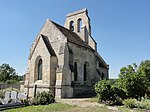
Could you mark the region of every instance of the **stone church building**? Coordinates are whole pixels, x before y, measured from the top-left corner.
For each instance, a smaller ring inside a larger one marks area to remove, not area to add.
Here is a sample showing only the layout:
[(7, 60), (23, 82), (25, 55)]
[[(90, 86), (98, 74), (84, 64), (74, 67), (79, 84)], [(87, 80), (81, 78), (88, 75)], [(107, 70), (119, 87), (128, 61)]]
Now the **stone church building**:
[(46, 21), (36, 38), (32, 45), (30, 49), (30, 53), (28, 59), (28, 69), (26, 74), (24, 86), (24, 90), (28, 95), (30, 97), (34, 97), (37, 92), (46, 91), (50, 91), (54, 94), (56, 98), (65, 98), (74, 97), (85, 96), (89, 95), (93, 93), (93, 85), (98, 81), (105, 78), (108, 79), (108, 73), (109, 67), (97, 51), (97, 43), (93, 38), (91, 34), (91, 27), (90, 20), (87, 9), (84, 9), (71, 13), (67, 15), (65, 24), (62, 26), (48, 19)]

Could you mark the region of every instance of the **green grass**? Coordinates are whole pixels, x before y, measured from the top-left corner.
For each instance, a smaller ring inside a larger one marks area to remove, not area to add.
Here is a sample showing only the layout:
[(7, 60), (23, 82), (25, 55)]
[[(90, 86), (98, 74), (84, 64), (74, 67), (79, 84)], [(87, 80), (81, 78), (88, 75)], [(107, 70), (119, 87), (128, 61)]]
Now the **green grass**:
[(103, 111), (108, 112), (113, 112), (113, 111), (106, 108), (98, 107), (81, 107), (68, 105), (68, 104), (55, 103), (53, 104), (42, 106), (30, 106), (21, 108), (6, 110), (2, 112), (105, 112)]
[[(52, 103), (54, 104), (46, 105), (32, 106), (28, 106), (26, 107), (13, 109), (2, 111), (3, 112), (116, 112), (115, 110), (111, 110), (106, 107), (107, 106), (97, 107), (99, 106), (91, 107), (84, 107), (74, 106), (66, 104), (58, 103)], [(123, 107), (118, 107), (118, 112), (120, 111), (121, 112), (131, 112), (131, 110), (127, 108)], [(135, 109), (137, 110), (132, 110), (132, 112), (143, 112), (145, 111), (139, 110)]]
[(3, 112), (57, 112), (62, 111), (62, 112), (66, 109), (70, 109), (75, 107), (73, 106), (71, 106), (66, 104), (54, 103), (55, 104), (45, 105), (31, 106), (29, 106), (21, 108), (6, 110)]

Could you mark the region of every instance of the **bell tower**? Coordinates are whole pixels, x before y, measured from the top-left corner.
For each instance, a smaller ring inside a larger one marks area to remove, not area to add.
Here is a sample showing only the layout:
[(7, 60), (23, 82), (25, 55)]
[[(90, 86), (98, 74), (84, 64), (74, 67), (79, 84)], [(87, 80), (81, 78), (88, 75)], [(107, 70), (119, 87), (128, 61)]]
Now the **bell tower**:
[(89, 39), (88, 39), (90, 35), (91, 37), (91, 31), (90, 18), (89, 18), (87, 9), (86, 8), (72, 13), (69, 13), (66, 18), (66, 21), (64, 26), (68, 29), (76, 33), (80, 36), (83, 41), (88, 44), (89, 42), (88, 43)]

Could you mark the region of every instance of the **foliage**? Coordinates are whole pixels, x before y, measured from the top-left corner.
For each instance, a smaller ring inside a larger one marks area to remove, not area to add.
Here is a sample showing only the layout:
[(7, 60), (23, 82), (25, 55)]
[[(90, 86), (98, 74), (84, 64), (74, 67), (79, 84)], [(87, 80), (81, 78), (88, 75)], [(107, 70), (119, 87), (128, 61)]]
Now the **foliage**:
[[(147, 67), (149, 68), (148, 66), (145, 67), (145, 63), (143, 61), (139, 67), (135, 64), (131, 65), (129, 65), (126, 67), (121, 68), (118, 81), (117, 80), (116, 84), (118, 87), (119, 88), (123, 89), (126, 93), (129, 98), (136, 98), (136, 99), (140, 98), (144, 96), (150, 92), (148, 88), (149, 88), (149, 82), (147, 73), (149, 73), (150, 71), (150, 69), (146, 69), (146, 68)], [(147, 65), (147, 61), (146, 60), (146, 65)], [(149, 63), (150, 61), (150, 60), (148, 61)]]
[(135, 99), (127, 99), (123, 101), (123, 103), (126, 107), (131, 108), (135, 108), (136, 106), (136, 104), (137, 100)]
[(45, 105), (50, 104), (55, 102), (55, 100), (53, 94), (50, 92), (42, 91), (44, 92), (38, 93), (37, 94), (35, 98), (33, 98), (32, 103), (34, 105)]
[(141, 102), (137, 103), (139, 104), (137, 108), (145, 109), (150, 110), (150, 100), (148, 99), (146, 99), (142, 98)]
[(4, 83), (9, 84), (14, 84), (18, 82), (17, 80), (8, 80)]
[(144, 75), (146, 79), (145, 78), (145, 82), (147, 86), (146, 93), (148, 96), (149, 98), (150, 96), (150, 60), (144, 60), (146, 61), (142, 61), (139, 67), (138, 73), (141, 74), (143, 74)]
[(143, 98), (141, 99), (143, 100), (139, 101), (136, 99), (127, 99), (123, 101), (123, 103), (126, 107), (131, 108), (137, 108), (150, 110), (150, 100)]
[(4, 97), (4, 91), (1, 91), (0, 89), (0, 98), (3, 99)]
[(112, 85), (110, 81), (108, 80), (101, 80), (103, 81), (99, 81), (95, 86), (95, 92), (96, 92), (98, 97), (100, 101), (101, 102), (102, 102), (109, 105), (118, 105), (122, 104), (122, 99), (126, 98), (125, 97), (125, 92), (122, 90)]
[[(116, 80), (111, 80), (105, 81), (107, 80), (99, 81), (95, 86), (95, 92), (96, 92), (98, 97), (101, 103), (102, 102), (103, 102), (107, 104), (121, 104), (122, 100), (122, 99), (131, 98), (136, 98), (134, 99), (133, 99), (125, 101), (125, 103), (129, 105), (129, 107), (133, 108), (135, 105), (134, 106), (135, 99), (141, 100), (142, 97), (146, 96), (150, 98), (150, 60), (146, 60), (141, 62), (140, 66), (138, 66), (134, 63), (131, 65), (126, 66), (128, 67), (122, 67), (120, 70), (119, 78)], [(140, 105), (142, 105), (141, 103)]]
[(8, 64), (2, 64), (0, 67), (0, 82), (3, 83), (7, 83), (11, 84), (15, 83), (15, 80), (17, 82), (21, 80), (22, 80), (22, 76), (18, 76), (14, 68), (12, 67)]

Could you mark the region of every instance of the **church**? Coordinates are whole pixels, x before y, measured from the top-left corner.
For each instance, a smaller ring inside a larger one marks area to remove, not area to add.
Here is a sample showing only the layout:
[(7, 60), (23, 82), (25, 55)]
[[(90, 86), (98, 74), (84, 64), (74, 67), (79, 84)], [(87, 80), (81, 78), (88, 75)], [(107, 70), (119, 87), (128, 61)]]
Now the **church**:
[(28, 59), (28, 68), (25, 77), (24, 90), (28, 95), (30, 97), (34, 97), (37, 92), (48, 91), (52, 92), (56, 98), (66, 98), (86, 96), (93, 94), (93, 88), (94, 84), (100, 80), (107, 79), (109, 78), (109, 66), (97, 51), (97, 44), (91, 34), (91, 27), (90, 20), (87, 9), (83, 9), (66, 15), (66, 20), (64, 26), (58, 24), (49, 19), (48, 18), (34, 41), (30, 49), (30, 53)]

